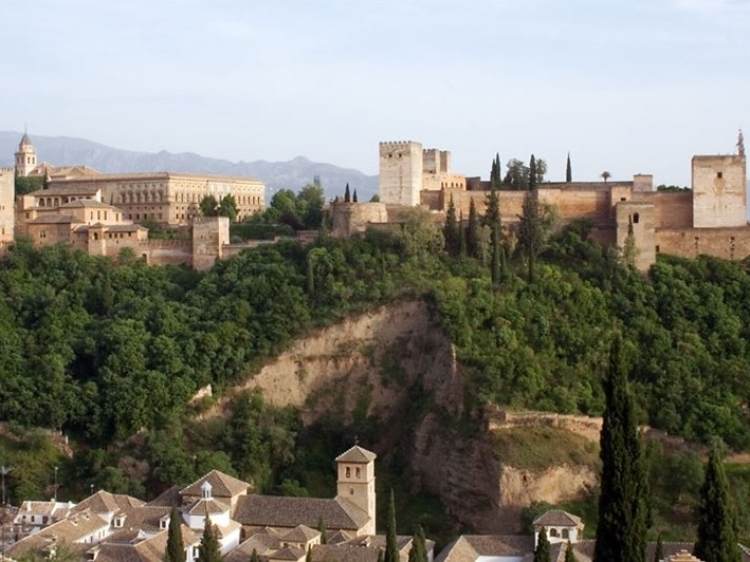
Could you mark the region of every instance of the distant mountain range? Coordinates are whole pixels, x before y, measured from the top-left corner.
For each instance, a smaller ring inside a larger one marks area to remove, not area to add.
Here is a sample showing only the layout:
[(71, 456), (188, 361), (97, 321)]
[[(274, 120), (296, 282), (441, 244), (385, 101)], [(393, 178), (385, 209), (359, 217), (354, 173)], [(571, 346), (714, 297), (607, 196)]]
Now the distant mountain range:
[[(357, 189), (360, 200), (365, 201), (378, 192), (378, 176), (368, 176), (357, 170), (344, 168), (330, 164), (313, 162), (301, 155), (287, 162), (269, 162), (265, 161), (237, 162), (206, 157), (192, 153), (172, 153), (165, 151), (151, 153), (121, 150), (83, 139), (68, 137), (50, 137), (31, 135), (40, 162), (45, 161), (55, 165), (86, 165), (103, 173), (123, 173), (161, 171), (186, 172), (201, 174), (212, 174), (254, 177), (266, 183), (269, 194), (277, 189), (287, 188), (296, 191), (313, 181), (314, 176), (319, 176), (328, 199), (344, 193), (345, 184), (349, 183), (352, 189)], [(12, 166), (22, 133), (11, 131), (0, 131), (0, 166)]]

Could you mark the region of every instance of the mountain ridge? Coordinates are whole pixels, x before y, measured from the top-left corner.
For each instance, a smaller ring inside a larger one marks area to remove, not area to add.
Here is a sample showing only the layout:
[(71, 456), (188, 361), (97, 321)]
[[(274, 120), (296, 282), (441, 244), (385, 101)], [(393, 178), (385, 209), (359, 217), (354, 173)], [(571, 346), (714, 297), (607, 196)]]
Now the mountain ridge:
[[(369, 176), (355, 169), (340, 167), (332, 164), (315, 162), (300, 154), (289, 161), (275, 162), (265, 160), (232, 162), (226, 159), (206, 157), (193, 152), (173, 153), (163, 149), (157, 152), (142, 152), (115, 148), (91, 140), (74, 137), (34, 135), (31, 139), (37, 150), (39, 161), (47, 161), (54, 165), (86, 165), (103, 173), (124, 173), (166, 171), (255, 177), (267, 184), (267, 203), (275, 191), (282, 189), (297, 191), (312, 181), (315, 176), (319, 176), (328, 199), (343, 194), (346, 183), (359, 191), (361, 200), (366, 200), (378, 192), (378, 176)], [(0, 131), (0, 166), (13, 166), (13, 155), (23, 134), (15, 131)]]

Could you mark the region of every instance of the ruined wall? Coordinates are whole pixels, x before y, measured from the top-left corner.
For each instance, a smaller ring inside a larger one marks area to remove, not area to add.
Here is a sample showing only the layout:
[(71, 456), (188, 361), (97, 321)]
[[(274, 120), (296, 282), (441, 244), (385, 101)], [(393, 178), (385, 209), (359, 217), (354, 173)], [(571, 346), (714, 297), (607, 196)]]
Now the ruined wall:
[(380, 201), (389, 204), (400, 204), (408, 206), (418, 205), (420, 200), (420, 192), (422, 188), (423, 162), (423, 152), (421, 144), (413, 141), (403, 142), (381, 142), (379, 146), (379, 162)]
[(658, 252), (671, 254), (687, 258), (695, 258), (702, 254), (706, 254), (732, 260), (740, 260), (750, 256), (750, 227), (742, 228), (688, 229), (665, 229), (657, 230), (655, 238), (656, 247)]
[(747, 225), (746, 208), (746, 169), (744, 156), (694, 156), (692, 160), (692, 173), (694, 220), (693, 226), (697, 228), (715, 228), (739, 226)]

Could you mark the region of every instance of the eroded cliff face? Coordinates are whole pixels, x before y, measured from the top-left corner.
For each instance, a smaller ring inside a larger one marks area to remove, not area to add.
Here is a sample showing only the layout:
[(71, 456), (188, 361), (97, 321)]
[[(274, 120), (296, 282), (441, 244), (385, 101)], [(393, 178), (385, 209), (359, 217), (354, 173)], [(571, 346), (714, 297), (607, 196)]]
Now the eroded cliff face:
[(342, 322), (299, 340), (289, 349), (250, 378), (244, 388), (259, 388), (268, 402), (278, 406), (294, 405), (301, 409), (305, 423), (311, 423), (325, 414), (350, 423), (355, 416), (376, 416), (383, 429), (374, 448), (383, 462), (395, 460), (408, 462), (413, 476), (412, 487), (415, 492), (424, 491), (437, 495), (457, 522), (478, 532), (509, 532), (518, 530), (520, 508), (537, 501), (556, 503), (574, 499), (596, 482), (596, 476), (587, 468), (563, 465), (540, 470), (519, 470), (503, 464), (497, 453), (490, 422), (483, 420), (464, 420), (464, 424), (480, 428), (463, 433), (457, 429), (457, 420), (463, 416), (465, 380), (456, 359), (454, 346), (436, 321), (427, 303), (414, 301), (390, 305)]

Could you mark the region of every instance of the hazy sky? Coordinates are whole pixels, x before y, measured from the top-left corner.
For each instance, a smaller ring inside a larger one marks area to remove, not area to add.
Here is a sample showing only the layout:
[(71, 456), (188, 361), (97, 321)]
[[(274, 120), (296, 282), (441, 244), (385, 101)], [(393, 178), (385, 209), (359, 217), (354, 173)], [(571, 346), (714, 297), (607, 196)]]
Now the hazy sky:
[(493, 156), (528, 158), (532, 152), (548, 161), (550, 180), (564, 180), (566, 154), (570, 150), (575, 180), (595, 179), (604, 169), (622, 180), (636, 173), (654, 173), (656, 183), (689, 184), (692, 154), (733, 153), (738, 128), (745, 126), (750, 139), (750, 0), (327, 0), (2, 0), (2, 30), (0, 34), (0, 130), (22, 130), (26, 123), (30, 134), (82, 137), (120, 148), (145, 151), (187, 151), (234, 160), (289, 160), (297, 155), (377, 174), (379, 140), (417, 140), (430, 147), (452, 150), (454, 171), (487, 177)]

